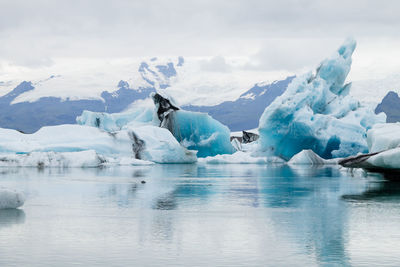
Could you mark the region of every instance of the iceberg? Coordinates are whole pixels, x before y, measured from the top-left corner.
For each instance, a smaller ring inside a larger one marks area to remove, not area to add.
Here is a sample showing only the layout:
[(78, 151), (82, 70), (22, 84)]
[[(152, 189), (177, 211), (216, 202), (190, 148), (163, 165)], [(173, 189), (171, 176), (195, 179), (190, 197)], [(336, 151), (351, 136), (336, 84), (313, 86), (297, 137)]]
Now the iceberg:
[(203, 158), (198, 159), (199, 163), (212, 164), (281, 164), (285, 163), (285, 161), (278, 157), (273, 156), (269, 157), (254, 157), (252, 156), (248, 153), (242, 151), (238, 151), (233, 154), (226, 154), (222, 155), (210, 156)]
[(331, 164), (335, 165), (338, 164), (339, 159), (338, 158), (330, 159), (324, 159), (319, 156), (311, 150), (307, 149), (300, 152), (292, 157), (288, 162), (289, 165), (324, 165)]
[(99, 167), (108, 160), (105, 157), (98, 154), (93, 150), (86, 150), (88, 151), (72, 152), (33, 152), (25, 154), (0, 154), (0, 167), (36, 167), (40, 168), (47, 167), (57, 167), (61, 168), (72, 167)]
[(168, 99), (168, 97), (157, 93), (152, 95), (153, 100), (156, 107), (158, 117), (160, 121), (160, 126), (169, 130), (178, 141), (182, 145), (188, 149), (198, 151), (196, 156), (201, 157), (214, 156), (220, 154), (231, 154), (236, 151), (230, 141), (230, 131), (228, 127), (222, 124), (207, 114), (196, 112), (186, 111), (179, 109), (172, 99)]
[(393, 170), (400, 170), (400, 123), (388, 123), (384, 124), (377, 124), (373, 126), (374, 127), (367, 132), (367, 139), (369, 150), (369, 154), (362, 154), (344, 159), (339, 162), (342, 166), (353, 168), (363, 168), (368, 170), (385, 172)]
[(326, 161), (320, 157), (311, 150), (307, 149), (309, 150), (304, 150), (293, 156), (288, 162), (288, 164), (297, 165), (321, 165), (326, 163)]
[[(170, 132), (166, 129), (154, 126), (148, 126), (144, 126), (130, 129), (129, 133), (136, 135), (137, 141), (140, 140), (143, 145), (143, 149), (135, 149), (138, 145), (137, 142), (133, 142), (132, 146), (133, 150), (139, 151), (140, 156), (136, 158), (138, 158), (158, 163), (193, 163), (197, 161), (196, 152), (189, 150), (182, 146), (178, 142)], [(136, 137), (130, 137), (133, 139)]]
[(163, 124), (183, 146), (190, 150), (194, 150), (198, 151), (197, 156), (200, 157), (214, 156), (220, 154), (231, 154), (235, 152), (235, 150), (230, 141), (230, 132), (227, 126), (224, 125), (212, 118), (207, 114), (197, 112), (193, 112), (181, 110), (177, 110), (169, 114), (166, 120)]
[(368, 151), (366, 133), (375, 123), (384, 123), (386, 118), (384, 114), (376, 114), (349, 95), (351, 83), (344, 83), (350, 70), (352, 61), (351, 56), (357, 44), (354, 40), (348, 39), (332, 56), (321, 63), (314, 74), (310, 72), (294, 79), (283, 94), (277, 98), (271, 105), (266, 108), (260, 119), (259, 126), (259, 144), (256, 152), (269, 154), (281, 157), (287, 161), (302, 150), (312, 149), (316, 154), (325, 159), (345, 157), (359, 153), (364, 153)]
[[(160, 126), (160, 129), (166, 129), (171, 133), (176, 140), (169, 139), (170, 147), (176, 147), (176, 141), (185, 148), (184, 153), (172, 154), (174, 156), (179, 155), (178, 159), (183, 159), (183, 154), (190, 155), (183, 162), (193, 162), (193, 155), (186, 150), (196, 150), (199, 157), (213, 156), (219, 154), (231, 154), (236, 151), (230, 142), (230, 132), (228, 128), (205, 113), (193, 112), (181, 110), (172, 98), (160, 93), (153, 93), (151, 96), (154, 103), (152, 107), (140, 105), (126, 112), (111, 114), (85, 111), (77, 119), (78, 125), (92, 126), (113, 134), (117, 134), (121, 131), (141, 131), (140, 128), (147, 126)], [(155, 134), (155, 131), (159, 131), (158, 137), (165, 137), (163, 130), (156, 130), (154, 129), (142, 138), (149, 139), (148, 134)], [(153, 161), (157, 158), (154, 153), (151, 157), (147, 153), (147, 159)], [(155, 139), (146, 143), (149, 144), (153, 142), (160, 144)], [(151, 128), (142, 128), (146, 130)], [(160, 158), (155, 161), (159, 162)], [(167, 142), (166, 139), (162, 142)], [(161, 144), (158, 149), (161, 149)]]
[(367, 136), (367, 141), (370, 153), (378, 152), (394, 148), (400, 146), (400, 123), (384, 123), (382, 124), (376, 124), (373, 128), (368, 131)]
[[(196, 156), (194, 151), (190, 151), (180, 145), (170, 132), (166, 129), (151, 125), (129, 128), (113, 133), (103, 131), (94, 127), (78, 125), (61, 125), (55, 126), (44, 127), (35, 133), (31, 134), (23, 134), (14, 130), (4, 129), (0, 129), (0, 165), (7, 166), (70, 167), (92, 167), (107, 164), (118, 164), (122, 158), (126, 164), (127, 158), (162, 163), (191, 163), (196, 162)], [(139, 163), (134, 160), (130, 160), (135, 166)]]
[(25, 197), (23, 193), (15, 191), (16, 190), (11, 190), (3, 188), (0, 188), (0, 209), (13, 209), (21, 207), (24, 203), (25, 201)]
[(395, 148), (387, 150), (372, 156), (367, 159), (367, 163), (371, 165), (372, 168), (381, 169), (395, 169), (400, 170), (400, 147)]

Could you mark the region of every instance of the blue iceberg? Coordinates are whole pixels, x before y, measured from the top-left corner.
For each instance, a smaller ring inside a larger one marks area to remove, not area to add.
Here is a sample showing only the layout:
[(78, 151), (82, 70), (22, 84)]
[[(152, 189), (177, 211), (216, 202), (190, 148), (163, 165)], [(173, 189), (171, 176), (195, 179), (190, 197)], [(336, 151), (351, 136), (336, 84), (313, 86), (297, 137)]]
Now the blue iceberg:
[(351, 83), (344, 83), (350, 70), (352, 61), (351, 57), (356, 45), (355, 40), (349, 39), (339, 48), (335, 54), (321, 63), (314, 74), (310, 72), (294, 79), (285, 92), (266, 108), (260, 119), (259, 126), (260, 139), (257, 153), (266, 153), (281, 157), (287, 160), (302, 150), (310, 149), (323, 158), (345, 157), (362, 152), (367, 152), (366, 132), (376, 123), (385, 123), (385, 114), (376, 114), (349, 95)]
[(207, 114), (203, 113), (186, 111), (182, 110), (179, 110), (169, 113), (165, 120), (166, 120), (162, 125), (169, 130), (178, 141), (185, 147), (190, 150), (198, 150), (197, 156), (200, 157), (214, 156), (218, 154), (231, 154), (236, 151), (230, 143), (230, 132), (227, 126), (224, 125), (212, 118)]
[[(228, 128), (208, 115), (204, 113), (184, 111), (177, 107), (174, 101), (167, 96), (157, 93), (152, 95), (154, 104), (149, 105), (149, 102), (136, 103), (135, 107), (125, 112), (109, 114), (102, 112), (96, 112), (84, 111), (81, 116), (77, 117), (77, 123), (81, 125), (96, 127), (106, 132), (117, 133), (121, 131), (134, 131), (142, 127), (149, 126), (160, 126), (161, 130), (169, 130), (182, 147), (187, 149), (198, 151), (197, 156), (200, 157), (214, 156), (218, 154), (231, 154), (236, 151), (230, 143), (230, 132)], [(146, 157), (152, 160), (154, 157)]]

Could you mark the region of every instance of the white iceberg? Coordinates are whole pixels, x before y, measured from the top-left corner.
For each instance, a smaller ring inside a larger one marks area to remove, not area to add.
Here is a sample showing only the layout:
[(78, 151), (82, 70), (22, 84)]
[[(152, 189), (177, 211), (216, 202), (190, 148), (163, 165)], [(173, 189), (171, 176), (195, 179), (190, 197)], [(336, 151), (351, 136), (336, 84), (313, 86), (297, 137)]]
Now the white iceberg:
[[(4, 129), (0, 129), (0, 152), (3, 159), (0, 165), (23, 166), (72, 166), (91, 167), (105, 163), (110, 163), (119, 164), (121, 159), (132, 158), (160, 163), (192, 163), (196, 161), (196, 152), (188, 150), (179, 144), (177, 141), (167, 129), (149, 125), (125, 129), (114, 133), (109, 133), (94, 127), (75, 125), (60, 125), (54, 126), (44, 127), (37, 132), (32, 134), (23, 134), (14, 130)], [(68, 154), (68, 152), (75, 152), (75, 154)]]
[[(154, 126), (147, 125), (149, 126), (144, 126), (135, 128), (127, 129), (127, 131), (122, 131), (117, 134), (117, 139), (119, 135), (124, 135), (125, 132), (132, 133), (136, 134), (138, 138), (144, 142), (144, 146), (139, 158), (149, 161), (160, 163), (192, 163), (197, 162), (196, 151), (192, 151), (187, 149), (179, 144), (172, 134), (166, 129)], [(132, 145), (134, 150), (136, 148)]]
[(86, 150), (88, 151), (72, 152), (33, 152), (25, 154), (0, 154), (0, 167), (45, 167), (63, 167), (61, 168), (70, 167), (99, 167), (108, 160), (105, 157), (98, 154), (93, 150)]
[(238, 151), (232, 154), (226, 154), (213, 156), (209, 156), (204, 158), (200, 158), (198, 159), (199, 163), (214, 164), (281, 164), (285, 163), (285, 161), (278, 157), (273, 156), (269, 157), (254, 157), (252, 156), (248, 153), (240, 151)]
[(386, 123), (384, 124), (376, 124), (367, 133), (367, 139), (369, 150), (369, 154), (362, 154), (344, 159), (340, 161), (340, 164), (346, 167), (355, 168), (364, 168), (370, 170), (382, 171), (393, 170), (393, 169), (400, 170), (400, 123)]
[(389, 169), (395, 169), (399, 170), (400, 168), (400, 147), (395, 148), (387, 150), (377, 154), (370, 157), (366, 160), (367, 164), (372, 165), (368, 168)]
[(394, 148), (400, 146), (400, 123), (384, 123), (382, 124), (376, 124), (373, 128), (368, 131), (367, 136), (367, 140), (370, 153), (378, 152)]
[(22, 192), (18, 192), (14, 190), (4, 189), (5, 188), (0, 188), (0, 209), (14, 209), (20, 207), (24, 204), (25, 200), (25, 196)]
[(304, 150), (300, 152), (292, 157), (288, 162), (288, 164), (299, 165), (321, 165), (326, 163), (326, 160), (323, 159), (316, 154), (311, 150)]
[(260, 119), (259, 128), (260, 135), (258, 153), (265, 153), (281, 157), (287, 160), (302, 150), (310, 149), (323, 158), (331, 158), (344, 157), (367, 151), (366, 133), (374, 124), (385, 122), (385, 114), (376, 115), (373, 111), (348, 95), (351, 85), (350, 83), (344, 84), (352, 62), (351, 57), (356, 45), (355, 40), (347, 40), (333, 56), (323, 61), (315, 74), (309, 73), (294, 79), (285, 92), (266, 108)]

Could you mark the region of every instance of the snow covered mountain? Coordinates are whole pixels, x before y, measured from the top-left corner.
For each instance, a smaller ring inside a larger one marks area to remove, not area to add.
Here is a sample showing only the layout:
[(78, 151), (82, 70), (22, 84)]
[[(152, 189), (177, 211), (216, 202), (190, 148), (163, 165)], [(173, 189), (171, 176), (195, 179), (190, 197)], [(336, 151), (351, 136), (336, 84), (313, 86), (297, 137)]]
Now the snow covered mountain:
[(252, 88), (247, 91), (234, 101), (226, 101), (218, 105), (212, 106), (195, 106), (191, 105), (183, 107), (184, 109), (192, 111), (205, 112), (212, 116), (215, 119), (221, 122), (229, 127), (231, 131), (238, 131), (256, 128), (258, 125), (260, 117), (266, 107), (285, 91), (287, 87), (296, 76), (290, 76), (283, 80), (277, 81), (270, 84), (260, 83), (255, 84)]
[(160, 65), (156, 58), (151, 59), (149, 63), (145, 62), (141, 63), (138, 70), (139, 78), (133, 79), (126, 81), (120, 80), (115, 91), (103, 91), (100, 97), (93, 96), (91, 97), (77, 98), (50, 96), (45, 95), (37, 97), (40, 93), (35, 92), (35, 90), (53, 86), (55, 90), (64, 84), (63, 76), (51, 76), (48, 79), (34, 83), (25, 81), (21, 83), (14, 89), (10, 92), (0, 97), (0, 106), (2, 111), (0, 114), (0, 128), (7, 128), (16, 129), (26, 133), (32, 133), (44, 126), (64, 124), (74, 124), (77, 116), (81, 114), (83, 110), (87, 110), (99, 112), (119, 112), (123, 110), (136, 100), (147, 98), (150, 94), (158, 89), (166, 89), (170, 84), (170, 80), (177, 75), (176, 69), (183, 65), (184, 59), (180, 57), (177, 63), (169, 62)]
[(385, 113), (387, 117), (386, 122), (390, 123), (395, 122), (399, 122), (400, 120), (400, 99), (397, 93), (390, 91), (383, 99), (381, 103), (376, 107), (375, 112), (377, 114), (381, 112)]

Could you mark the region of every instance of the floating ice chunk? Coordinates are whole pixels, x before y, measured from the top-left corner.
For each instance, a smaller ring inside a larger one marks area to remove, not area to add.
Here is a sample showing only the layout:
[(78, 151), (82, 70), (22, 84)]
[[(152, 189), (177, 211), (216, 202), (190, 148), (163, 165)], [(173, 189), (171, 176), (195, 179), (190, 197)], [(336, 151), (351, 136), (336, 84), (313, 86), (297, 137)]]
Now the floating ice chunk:
[(86, 150), (88, 151), (72, 152), (33, 152), (25, 154), (0, 154), (0, 166), (15, 167), (36, 167), (40, 168), (45, 167), (59, 167), (63, 168), (70, 167), (98, 167), (107, 162), (105, 157), (97, 154), (94, 150)]
[[(0, 152), (7, 155), (3, 164), (8, 165), (12, 164), (10, 160), (15, 159), (14, 166), (36, 166), (40, 163), (46, 166), (85, 166), (85, 167), (98, 165), (104, 159), (108, 162), (118, 163), (120, 158), (129, 157), (160, 163), (191, 163), (196, 161), (196, 153), (188, 150), (179, 144), (170, 132), (166, 129), (154, 126), (145, 126), (129, 128), (113, 133), (105, 132), (93, 127), (77, 125), (62, 125), (56, 126), (44, 127), (34, 134), (23, 134), (14, 130), (0, 129)], [(86, 152), (79, 154), (69, 154), (65, 152)], [(50, 152), (48, 153), (35, 153), (37, 152)], [(21, 154), (21, 156), (16, 156), (16, 154)], [(109, 158), (114, 159), (110, 161)]]
[(235, 150), (230, 142), (230, 132), (228, 128), (205, 113), (193, 112), (179, 110), (170, 113), (168, 116), (164, 125), (182, 145), (186, 146), (189, 150), (198, 150), (197, 156), (202, 157), (213, 156), (219, 154), (232, 154)]
[(311, 150), (307, 149), (309, 150), (304, 150), (293, 156), (288, 162), (288, 164), (299, 165), (319, 165), (326, 164), (326, 160), (323, 159), (316, 154)]
[(310, 149), (323, 158), (344, 157), (362, 152), (367, 152), (366, 132), (375, 124), (385, 122), (385, 114), (375, 115), (373, 111), (362, 105), (348, 94), (351, 84), (344, 84), (347, 75), (351, 66), (351, 56), (355, 48), (356, 43), (352, 40), (347, 40), (332, 57), (323, 61), (315, 74), (309, 73), (294, 79), (285, 92), (266, 108), (260, 119), (259, 128), (260, 137), (258, 150), (265, 153), (275, 155), (285, 159), (289, 159), (296, 154), (305, 149)]
[(240, 151), (238, 151), (233, 154), (229, 154), (212, 156), (207, 157), (198, 159), (199, 163), (214, 164), (272, 164), (276, 163), (277, 164), (281, 164), (285, 163), (285, 161), (278, 157), (273, 156), (269, 157), (253, 157), (248, 153)]
[(367, 159), (367, 163), (373, 166), (370, 167), (372, 167), (382, 169), (400, 169), (400, 147), (395, 148), (387, 150), (372, 156)]
[(23, 193), (12, 190), (1, 188), (0, 189), (0, 209), (14, 209), (20, 207), (24, 204), (25, 201), (25, 197)]
[(400, 146), (400, 123), (385, 123), (381, 124), (377, 124), (371, 129), (367, 133), (367, 140), (370, 154), (372, 153), (390, 149)]

